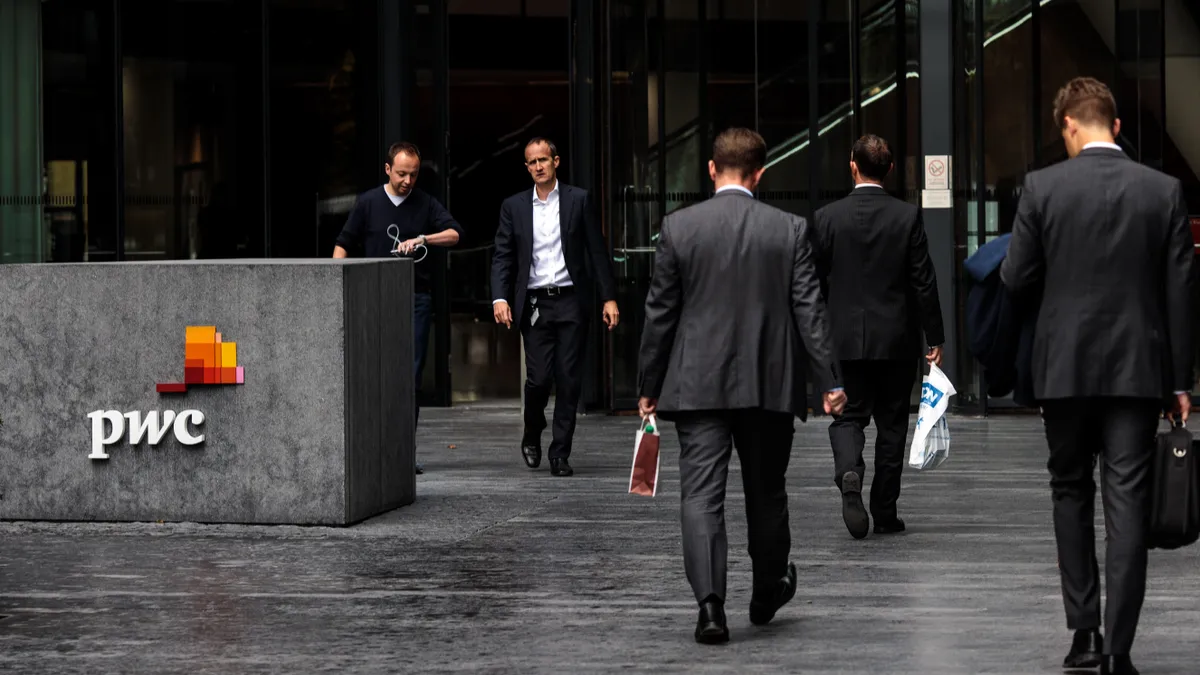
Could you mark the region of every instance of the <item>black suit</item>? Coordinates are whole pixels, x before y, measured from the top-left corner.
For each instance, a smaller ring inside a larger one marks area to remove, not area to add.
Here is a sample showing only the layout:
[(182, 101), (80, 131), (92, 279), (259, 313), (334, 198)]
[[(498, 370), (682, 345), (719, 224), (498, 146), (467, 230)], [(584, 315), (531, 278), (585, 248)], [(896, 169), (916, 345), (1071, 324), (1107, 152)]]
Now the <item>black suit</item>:
[[(593, 307), (593, 297), (598, 293), (602, 301), (616, 300), (615, 282), (609, 255), (587, 191), (558, 182), (557, 197), (560, 229), (557, 233), (570, 284), (529, 289), (535, 241), (534, 225), (535, 191), (529, 188), (503, 201), (496, 237), (491, 279), (494, 299), (509, 302), (515, 325), (520, 327), (525, 342), (527, 375), (525, 390), (525, 443), (535, 443), (546, 426), (545, 411), (553, 384), (557, 384), (552, 443), (548, 454), (551, 459), (565, 459), (570, 455), (583, 376), (583, 355)], [(534, 305), (537, 309), (537, 321), (532, 321)]]
[(1008, 255), (1000, 270), (1004, 283), (1025, 303), (1041, 299), (1033, 345), (1034, 394), (1041, 402), (1050, 452), (1049, 467), (1054, 505), (1054, 521), (1068, 626), (1076, 631), (1100, 627), (1099, 583), (1093, 531), (1094, 463), (1101, 458), (1107, 541), (1106, 654), (1129, 654), (1144, 598), (1146, 570), (1145, 519), (1151, 455), (1162, 400), (1173, 392), (1192, 389), (1189, 282), (1194, 251), (1180, 181), (1132, 161), (1117, 149), (1086, 148), (1078, 157), (1026, 176)]
[(843, 475), (853, 470), (862, 479), (866, 471), (863, 456), (866, 427), (873, 417), (878, 431), (870, 508), (877, 522), (894, 521), (900, 490), (912, 392), (923, 338), (930, 346), (940, 346), (945, 340), (935, 275), (919, 208), (890, 196), (880, 186), (858, 186), (851, 195), (816, 212), (814, 232), (819, 271), (826, 287), (836, 355), (841, 362), (848, 400), (844, 413), (831, 424), (829, 431), (835, 462), (835, 482), (840, 488)]
[(830, 349), (827, 322), (812, 259), (806, 220), (760, 203), (741, 191), (722, 191), (706, 202), (673, 213), (663, 219), (654, 272), (646, 302), (640, 357), (640, 395), (657, 399), (660, 417), (675, 421), (681, 444), (680, 472), (685, 569), (698, 601), (725, 598), (726, 548), (723, 508), (731, 446), (735, 444), (741, 457), (755, 584), (765, 587), (784, 576), (790, 544), (784, 476), (790, 454), (795, 416), (807, 416), (806, 369), (810, 369), (818, 391), (829, 391), (840, 384)]

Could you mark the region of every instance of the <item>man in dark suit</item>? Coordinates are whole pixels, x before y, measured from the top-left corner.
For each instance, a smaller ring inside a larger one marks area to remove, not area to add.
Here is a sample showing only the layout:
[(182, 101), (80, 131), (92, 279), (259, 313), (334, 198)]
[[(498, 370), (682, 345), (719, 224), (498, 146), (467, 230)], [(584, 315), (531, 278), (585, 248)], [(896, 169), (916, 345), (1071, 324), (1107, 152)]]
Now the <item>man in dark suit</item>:
[[(1071, 160), (1026, 175), (1007, 257), (1000, 269), (1003, 281), (1021, 302), (1040, 299), (1032, 358), (1035, 397), (1041, 402), (1048, 444), (1055, 533), (1068, 628), (1076, 632), (1064, 668), (1102, 667), (1105, 673), (1136, 673), (1129, 656), (1144, 598), (1147, 560), (1145, 533), (1152, 449), (1160, 410), (1186, 418), (1191, 406), (1192, 364), (1189, 279), (1194, 252), (1180, 181), (1130, 160), (1115, 142), (1120, 126), (1113, 97), (1106, 85), (1088, 77), (1067, 82), (1055, 98), (1054, 111)], [(1095, 463), (1100, 456), (1106, 529), (1107, 642), (1100, 636), (1101, 614), (1094, 529)]]
[(583, 376), (584, 353), (595, 293), (603, 302), (602, 316), (610, 331), (619, 323), (615, 283), (610, 257), (586, 190), (560, 183), (555, 174), (560, 161), (555, 144), (545, 138), (534, 138), (525, 147), (525, 163), (535, 187), (512, 196), (502, 204), (496, 237), (491, 279), (495, 321), (508, 327), (519, 325), (525, 344), (526, 373), (524, 431), (521, 444), (524, 461), (531, 468), (537, 468), (542, 460), (541, 435), (546, 426), (545, 411), (553, 384), (557, 384), (551, 445), (548, 453), (553, 476), (569, 476), (574, 473), (569, 463)]
[(647, 299), (640, 354), (640, 411), (644, 417), (654, 412), (675, 423), (680, 441), (680, 484), (685, 571), (701, 609), (694, 638), (700, 643), (722, 643), (729, 637), (725, 614), (727, 541), (724, 520), (724, 502), (731, 446), (735, 445), (741, 459), (754, 583), (749, 616), (755, 625), (767, 624), (796, 591), (796, 569), (788, 560), (790, 544), (785, 476), (792, 444), (795, 415), (805, 419), (807, 408), (805, 369), (810, 367), (827, 412), (838, 412), (845, 401), (831, 352), (826, 316), (813, 263), (805, 220), (756, 201), (752, 194), (764, 171), (767, 150), (761, 135), (746, 129), (730, 129), (717, 136), (708, 169), (717, 189), (713, 199), (668, 215), (663, 221), (653, 277)]
[(818, 271), (825, 283), (830, 312), (835, 355), (840, 361), (848, 400), (844, 414), (833, 421), (829, 431), (835, 466), (835, 482), (842, 494), (844, 523), (855, 539), (867, 536), (871, 521), (863, 504), (865, 428), (874, 419), (877, 430), (874, 477), (871, 489), (870, 508), (876, 535), (903, 532), (906, 526), (897, 514), (912, 394), (922, 343), (928, 343), (927, 361), (940, 365), (944, 333), (936, 280), (919, 208), (889, 195), (881, 185), (894, 164), (887, 141), (869, 134), (854, 142), (849, 167), (856, 186), (850, 196), (816, 211), (813, 230)]

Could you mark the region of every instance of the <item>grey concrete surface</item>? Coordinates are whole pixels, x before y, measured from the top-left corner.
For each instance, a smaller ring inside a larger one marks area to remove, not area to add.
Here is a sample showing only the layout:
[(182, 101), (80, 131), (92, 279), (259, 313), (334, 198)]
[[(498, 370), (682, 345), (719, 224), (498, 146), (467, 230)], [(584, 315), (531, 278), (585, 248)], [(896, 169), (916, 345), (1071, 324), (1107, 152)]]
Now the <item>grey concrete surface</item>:
[[(932, 473), (906, 472), (900, 510), (910, 529), (903, 535), (852, 540), (841, 522), (824, 420), (799, 425), (789, 475), (794, 559), (799, 569), (799, 593), (768, 628), (751, 627), (747, 614), (751, 578), (736, 455), (730, 475), (730, 616), (733, 641), (724, 647), (701, 647), (690, 639), (696, 614), (680, 560), (677, 440), (669, 424), (664, 430), (663, 488), (655, 499), (626, 495), (635, 422), (629, 418), (581, 417), (570, 480), (523, 468), (517, 447), (519, 424), (516, 405), (423, 410), (418, 439), (425, 466), (416, 503), (349, 528), (124, 524), (0, 523), (0, 650), (0, 673), (598, 673), (602, 672), (1008, 674), (1057, 673), (1068, 639), (1061, 608), (1040, 420), (1034, 418), (952, 419), (952, 458)], [(1145, 674), (1196, 673), (1200, 646), (1200, 546), (1172, 552), (1152, 552), (1149, 590), (1134, 657)]]
[[(410, 332), (411, 261), (334, 261), (242, 260), (70, 265), (17, 265), (0, 267), (0, 416), (0, 519), (16, 519), (338, 524), (350, 523), (412, 501), (416, 493), (412, 471), (393, 470), (414, 461)], [(184, 447), (170, 431), (159, 445), (129, 445), (127, 436), (108, 448), (109, 460), (91, 460), (91, 411), (180, 411), (201, 410), (205, 443)], [(156, 382), (183, 382), (185, 330), (188, 325), (215, 325), (225, 342), (235, 341), (246, 384), (193, 388), (184, 394), (158, 394)], [(378, 396), (384, 385), (396, 396)]]

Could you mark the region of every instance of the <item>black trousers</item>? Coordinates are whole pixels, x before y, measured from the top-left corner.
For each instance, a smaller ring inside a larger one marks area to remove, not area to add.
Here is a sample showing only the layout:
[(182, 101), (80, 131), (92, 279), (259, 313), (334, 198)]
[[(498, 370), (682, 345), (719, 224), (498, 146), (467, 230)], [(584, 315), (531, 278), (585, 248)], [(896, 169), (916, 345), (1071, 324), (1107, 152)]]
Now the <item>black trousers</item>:
[(853, 470), (865, 485), (865, 465), (863, 457), (866, 427), (874, 420), (877, 430), (875, 458), (875, 474), (871, 487), (869, 508), (874, 520), (885, 522), (896, 518), (902, 471), (905, 463), (907, 433), (911, 406), (911, 397), (917, 369), (916, 358), (909, 360), (858, 360), (841, 362), (847, 403), (842, 415), (834, 420), (828, 429), (835, 462), (835, 483), (840, 490), (843, 475)]
[(1133, 642), (1145, 594), (1147, 559), (1146, 536), (1147, 499), (1152, 480), (1151, 463), (1161, 401), (1111, 398), (1103, 399), (1071, 399), (1043, 402), (1043, 416), (1050, 453), (1048, 467), (1051, 478), (1054, 524), (1067, 626), (1073, 630), (1099, 629), (1101, 622), (1100, 584), (1095, 546), (1094, 519), (1095, 490), (1094, 469), (1100, 458), (1107, 547), (1105, 568), (1107, 597), (1104, 650), (1108, 654), (1129, 654)]
[[(525, 347), (526, 371), (524, 424), (525, 428), (523, 443), (539, 442), (541, 434), (547, 425), (545, 411), (553, 386), (557, 388), (553, 418), (552, 441), (547, 454), (550, 459), (566, 459), (571, 453), (578, 404), (581, 395), (587, 323), (582, 304), (584, 299), (573, 290), (565, 290), (557, 296), (530, 290), (522, 321), (522, 331)], [(536, 308), (538, 318), (532, 319)]]
[(748, 525), (749, 545), (755, 587), (768, 586), (785, 576), (790, 546), (790, 534), (785, 479), (794, 433), (793, 414), (750, 409), (746, 410), (676, 413), (674, 419), (681, 446), (680, 459), (681, 516), (685, 570), (698, 603), (713, 597), (722, 601), (726, 598), (727, 544), (724, 509), (731, 448), (736, 446), (741, 462)]

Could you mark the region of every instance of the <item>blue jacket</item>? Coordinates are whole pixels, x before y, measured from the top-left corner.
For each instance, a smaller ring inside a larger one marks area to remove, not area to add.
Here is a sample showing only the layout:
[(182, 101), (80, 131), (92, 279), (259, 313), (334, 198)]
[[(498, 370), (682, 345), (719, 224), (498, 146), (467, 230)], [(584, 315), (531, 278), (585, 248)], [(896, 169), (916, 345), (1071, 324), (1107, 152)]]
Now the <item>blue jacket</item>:
[(982, 365), (987, 396), (1002, 397), (1011, 394), (1015, 403), (1022, 406), (1036, 406), (1033, 390), (1032, 365), (1032, 351), (1036, 309), (1018, 305), (1000, 279), (1000, 267), (1007, 254), (1010, 235), (1006, 234), (986, 244), (964, 262), (964, 268), (972, 281), (966, 304), (966, 323), (969, 351)]

